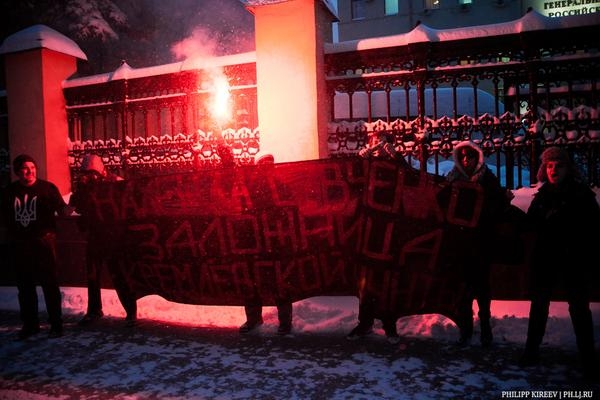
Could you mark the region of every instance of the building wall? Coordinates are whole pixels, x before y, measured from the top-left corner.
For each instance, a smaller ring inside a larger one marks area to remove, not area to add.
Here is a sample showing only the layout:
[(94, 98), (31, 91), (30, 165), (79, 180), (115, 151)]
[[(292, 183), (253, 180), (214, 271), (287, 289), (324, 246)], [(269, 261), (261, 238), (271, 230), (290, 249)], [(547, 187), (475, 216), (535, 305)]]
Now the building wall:
[(65, 134), (68, 130), (64, 99), (61, 84), (64, 79), (76, 71), (75, 57), (55, 51), (42, 48), (8, 54), (6, 60), (7, 92), (11, 96), (8, 103), (9, 139), (9, 152), (12, 158), (24, 152), (35, 158), (38, 165), (38, 178), (49, 180), (56, 184), (62, 194), (66, 194), (71, 190), (67, 154), (67, 145)]
[[(326, 101), (325, 97), (324, 74), (322, 45), (324, 40), (331, 37), (331, 23), (333, 16), (317, 1), (294, 0), (285, 2), (262, 4), (250, 7), (255, 17), (256, 62), (257, 68), (258, 114), (261, 136), (261, 149), (265, 152), (272, 154), (277, 162), (283, 162), (322, 158), (326, 157), (327, 121), (326, 109), (317, 106)], [(293, 92), (293, 96), (286, 95)]]
[[(394, 15), (385, 15), (385, 6), (386, 0), (338, 0), (338, 14), (337, 35), (340, 42), (359, 39), (400, 34), (411, 31), (419, 22), (436, 29), (446, 29), (467, 26), (485, 25), (515, 20), (524, 15), (529, 7), (543, 15), (553, 17), (600, 12), (600, 1), (576, 5), (565, 5), (568, 3), (546, 0), (473, 0), (467, 5), (461, 5), (462, 0), (438, 0), (439, 8), (433, 8), (434, 0), (398, 0), (398, 13)], [(361, 19), (353, 19), (352, 10), (353, 1), (361, 1), (365, 16)]]

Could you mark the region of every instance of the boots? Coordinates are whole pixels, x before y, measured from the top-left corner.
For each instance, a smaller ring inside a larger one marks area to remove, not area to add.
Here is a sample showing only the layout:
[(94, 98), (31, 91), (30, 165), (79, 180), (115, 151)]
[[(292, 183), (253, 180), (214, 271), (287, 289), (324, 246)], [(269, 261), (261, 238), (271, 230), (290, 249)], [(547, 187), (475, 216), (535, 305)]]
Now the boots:
[(478, 314), (480, 321), (480, 329), (481, 331), (480, 336), (481, 346), (488, 349), (492, 344), (493, 338), (491, 326), (490, 321), (490, 313), (489, 309), (485, 311), (480, 310)]
[(592, 316), (591, 312), (587, 304), (574, 303), (569, 305), (569, 310), (573, 327), (575, 332), (577, 345), (581, 361), (584, 378), (587, 382), (594, 383), (600, 382), (600, 367), (596, 358), (596, 353), (594, 339), (594, 330)]
[(466, 346), (470, 344), (472, 338), (473, 330), (473, 319), (472, 318), (468, 319), (464, 319), (459, 327), (460, 333), (459, 339), (457, 343), (460, 346)]
[(254, 303), (254, 304), (244, 306), (247, 321), (239, 328), (239, 333), (247, 333), (253, 330), (263, 324), (262, 313), (262, 305)]
[(549, 301), (539, 301), (533, 300), (530, 309), (527, 336), (525, 350), (518, 361), (519, 367), (526, 367), (538, 365), (540, 361), (540, 356), (539, 349), (543, 339), (548, 316)]
[(292, 312), (293, 308), (291, 303), (279, 303), (277, 306), (279, 325), (278, 329), (277, 334), (283, 336), (291, 333), (292, 325)]
[(471, 303), (465, 304), (462, 306), (459, 317), (457, 323), (460, 333), (459, 339), (457, 343), (460, 346), (466, 346), (470, 344), (472, 338), (473, 332), (473, 312), (471, 307)]

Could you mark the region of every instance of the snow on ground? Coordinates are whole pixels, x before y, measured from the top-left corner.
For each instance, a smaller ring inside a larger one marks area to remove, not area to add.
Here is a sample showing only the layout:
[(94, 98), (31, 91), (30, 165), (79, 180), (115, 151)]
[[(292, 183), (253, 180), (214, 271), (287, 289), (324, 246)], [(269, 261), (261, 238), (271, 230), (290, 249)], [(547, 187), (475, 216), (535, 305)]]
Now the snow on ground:
[[(124, 312), (113, 290), (103, 290), (103, 305), (106, 317), (93, 327), (79, 328), (75, 322), (83, 315), (86, 304), (85, 288), (62, 287), (67, 335), (58, 339), (47, 339), (45, 331), (25, 342), (14, 340), (19, 327), (16, 288), (0, 286), (0, 399), (206, 399), (494, 399), (506, 398), (514, 391), (523, 391), (532, 399), (538, 390), (554, 390), (562, 394), (574, 390), (600, 397), (600, 387), (583, 384), (579, 373), (575, 341), (566, 304), (553, 302), (543, 349), (546, 359), (539, 368), (519, 369), (515, 362), (525, 340), (529, 302), (492, 302), (495, 347), (483, 350), (476, 339), (465, 349), (454, 345), (459, 332), (453, 322), (439, 314), (399, 318), (398, 329), (403, 341), (395, 345), (388, 343), (378, 322), (373, 335), (359, 341), (349, 342), (344, 337), (356, 324), (358, 303), (355, 297), (316, 297), (294, 303), (294, 326), (292, 335), (281, 337), (276, 335), (277, 324), (276, 307), (264, 307), (265, 324), (255, 333), (241, 336), (236, 329), (245, 321), (243, 307), (205, 306), (171, 303), (154, 294), (138, 300), (140, 324), (133, 328), (124, 328)], [(593, 304), (594, 321), (600, 321), (600, 304)], [(596, 341), (600, 339), (600, 327), (596, 325)], [(42, 313), (45, 307), (40, 299)]]
[[(523, 369), (515, 365), (526, 338), (529, 302), (492, 302), (494, 347), (482, 350), (476, 338), (466, 349), (457, 346), (458, 329), (452, 321), (440, 315), (418, 315), (399, 319), (397, 325), (402, 341), (394, 345), (387, 342), (380, 324), (376, 324), (374, 334), (359, 341), (348, 342), (344, 337), (357, 323), (358, 301), (356, 297), (315, 297), (294, 303), (293, 334), (282, 338), (276, 335), (277, 324), (276, 307), (264, 307), (263, 314), (265, 323), (258, 331), (248, 335), (239, 335), (238, 328), (245, 320), (243, 307), (189, 305), (173, 303), (154, 295), (138, 300), (139, 324), (131, 329), (123, 324), (124, 312), (113, 290), (103, 290), (103, 306), (106, 317), (91, 327), (78, 327), (76, 322), (85, 312), (87, 297), (85, 288), (62, 287), (66, 335), (58, 339), (47, 339), (45, 331), (26, 341), (15, 341), (20, 326), (16, 287), (0, 287), (0, 399), (211, 399), (405, 399), (600, 398), (600, 386), (583, 383), (579, 367), (575, 340), (566, 303), (553, 303), (542, 350), (543, 358), (541, 366)], [(512, 203), (526, 210), (535, 189), (525, 188), (517, 191)], [(600, 304), (594, 303), (592, 309), (595, 326), (596, 343), (600, 343)], [(45, 312), (40, 289), (40, 311)]]

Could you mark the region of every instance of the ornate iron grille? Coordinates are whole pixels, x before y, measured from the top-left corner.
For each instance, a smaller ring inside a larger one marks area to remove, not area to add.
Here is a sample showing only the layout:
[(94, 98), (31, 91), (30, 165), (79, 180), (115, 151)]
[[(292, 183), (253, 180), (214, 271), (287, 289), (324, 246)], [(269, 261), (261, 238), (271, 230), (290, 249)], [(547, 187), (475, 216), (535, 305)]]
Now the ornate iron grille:
[(327, 78), (332, 114), (328, 128), (328, 146), (332, 157), (354, 156), (366, 143), (370, 134), (383, 131), (394, 137), (395, 145), (416, 167), (438, 174), (442, 173), (442, 163), (450, 159), (454, 145), (460, 140), (472, 140), (480, 145), (496, 173), (509, 188), (535, 184), (539, 153), (547, 146), (564, 146), (568, 148), (590, 184), (600, 186), (599, 161), (600, 131), (600, 51), (597, 41), (598, 25), (472, 39), (399, 45), (380, 49), (337, 51), (326, 54)]

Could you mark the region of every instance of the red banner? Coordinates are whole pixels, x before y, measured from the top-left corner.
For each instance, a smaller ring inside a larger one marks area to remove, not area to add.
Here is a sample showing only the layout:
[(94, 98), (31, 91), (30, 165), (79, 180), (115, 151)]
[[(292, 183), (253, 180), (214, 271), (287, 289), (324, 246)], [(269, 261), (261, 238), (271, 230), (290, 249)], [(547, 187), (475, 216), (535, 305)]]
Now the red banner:
[(102, 225), (108, 233), (106, 238), (117, 244), (124, 280), (138, 298), (156, 293), (168, 300), (181, 303), (215, 305), (242, 305), (257, 292), (265, 305), (275, 305), (275, 298), (288, 298), (294, 301), (318, 295), (354, 295), (369, 292), (377, 297), (379, 310), (403, 315), (437, 313), (453, 318), (456, 303), (462, 292), (461, 276), (445, 258), (445, 227), (448, 223), (467, 224), (478, 219), (477, 204), (472, 215), (458, 215), (452, 201), (446, 212), (439, 207), (436, 196), (445, 181), (441, 177), (401, 168), (393, 162), (352, 160), (324, 160), (218, 169), (194, 173), (162, 176), (103, 184), (92, 193), (93, 223)]

